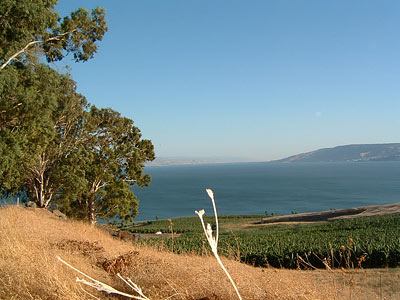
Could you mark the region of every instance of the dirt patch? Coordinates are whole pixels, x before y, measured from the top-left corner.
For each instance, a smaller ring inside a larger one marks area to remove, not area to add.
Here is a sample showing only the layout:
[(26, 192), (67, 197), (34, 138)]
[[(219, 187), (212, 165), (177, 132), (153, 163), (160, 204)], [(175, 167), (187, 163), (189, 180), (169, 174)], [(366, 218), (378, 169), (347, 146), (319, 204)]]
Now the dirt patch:
[(94, 260), (95, 265), (104, 269), (108, 273), (114, 275), (118, 273), (124, 273), (128, 268), (132, 266), (139, 253), (138, 251), (130, 251), (126, 253), (115, 258), (110, 259), (106, 258), (105, 251), (103, 247), (99, 245), (99, 242), (95, 242), (72, 240), (62, 240), (62, 241), (52, 244), (52, 246), (65, 251), (82, 254), (91, 258)]
[(78, 252), (83, 254), (84, 255), (88, 256), (104, 252), (104, 248), (98, 244), (100, 243), (96, 241), (94, 242), (85, 241), (71, 240), (62, 240), (62, 241), (55, 243), (54, 243), (50, 245), (59, 249), (68, 251), (73, 252)]
[(113, 274), (121, 273), (122, 274), (130, 267), (133, 265), (134, 261), (139, 253), (138, 251), (129, 251), (129, 252), (123, 255), (121, 255), (116, 258), (108, 260), (105, 260), (102, 264), (103, 269), (108, 273)]

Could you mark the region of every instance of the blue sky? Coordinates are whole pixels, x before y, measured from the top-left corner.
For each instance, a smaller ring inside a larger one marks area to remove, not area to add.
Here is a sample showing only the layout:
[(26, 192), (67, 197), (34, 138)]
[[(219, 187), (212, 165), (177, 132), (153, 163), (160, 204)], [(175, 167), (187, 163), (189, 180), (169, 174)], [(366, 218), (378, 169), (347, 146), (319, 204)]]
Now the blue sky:
[(110, 107), (133, 119), (145, 138), (152, 140), (158, 157), (214, 157), (258, 161), (265, 161), (326, 147), (358, 143), (379, 143), (400, 142), (400, 1), (347, 1), (223, 0), (123, 0), (115, 1), (85, 0), (61, 0), (56, 9), (64, 16), (78, 7), (93, 8), (100, 5), (106, 9), (109, 30), (104, 38), (94, 59), (86, 63), (77, 64), (70, 61), (71, 73), (78, 85), (78, 91), (84, 94), (90, 102), (100, 107)]

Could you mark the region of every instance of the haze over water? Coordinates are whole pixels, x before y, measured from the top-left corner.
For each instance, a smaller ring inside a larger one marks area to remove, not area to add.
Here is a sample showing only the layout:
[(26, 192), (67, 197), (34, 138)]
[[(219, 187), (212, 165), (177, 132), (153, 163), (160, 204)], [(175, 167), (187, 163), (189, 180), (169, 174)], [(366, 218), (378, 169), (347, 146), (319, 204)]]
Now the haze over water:
[(194, 210), (205, 208), (207, 214), (212, 215), (212, 205), (204, 189), (209, 188), (214, 190), (219, 214), (264, 214), (267, 209), (269, 213), (282, 214), (289, 214), (294, 210), (298, 213), (393, 203), (400, 202), (400, 162), (366, 162), (362, 163), (245, 163), (225, 164), (146, 167), (145, 172), (152, 174), (152, 182), (150, 186), (142, 190), (134, 189), (140, 201), (139, 214), (136, 221), (160, 218), (171, 218), (185, 216), (194, 216)]

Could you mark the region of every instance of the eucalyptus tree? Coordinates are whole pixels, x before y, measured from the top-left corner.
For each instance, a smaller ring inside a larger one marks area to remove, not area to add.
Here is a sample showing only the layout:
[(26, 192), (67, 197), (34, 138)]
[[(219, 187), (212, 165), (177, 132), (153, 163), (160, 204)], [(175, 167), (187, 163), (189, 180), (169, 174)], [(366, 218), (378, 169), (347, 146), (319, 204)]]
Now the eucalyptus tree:
[(68, 187), (61, 202), (67, 212), (87, 218), (91, 224), (95, 223), (98, 217), (105, 219), (118, 218), (124, 220), (131, 220), (137, 215), (138, 201), (132, 189), (134, 185), (142, 188), (150, 184), (151, 176), (144, 173), (144, 162), (155, 159), (154, 148), (150, 140), (142, 139), (140, 130), (133, 125), (133, 121), (122, 116), (117, 112), (111, 109), (99, 109), (93, 106), (86, 116), (85, 135), (86, 142), (82, 144), (79, 150), (80, 170), (84, 170), (84, 177), (81, 181), (84, 185), (77, 186), (73, 180), (75, 187)]
[(55, 6), (59, 0), (0, 0), (0, 70), (2, 70), (11, 63), (17, 61), (26, 63), (33, 60), (39, 56), (44, 55), (49, 62), (61, 60), (67, 53), (72, 53), (76, 61), (86, 61), (91, 58), (97, 50), (97, 41), (102, 40), (103, 36), (107, 30), (104, 8), (96, 8), (90, 12), (84, 8), (80, 8), (63, 18), (55, 11)]
[(151, 141), (142, 139), (139, 129), (133, 125), (133, 121), (110, 109), (99, 109), (93, 106), (90, 110), (84, 97), (76, 92), (76, 84), (68, 75), (60, 74), (40, 61), (43, 56), (50, 62), (61, 60), (69, 53), (73, 54), (75, 61), (85, 61), (93, 57), (97, 49), (97, 42), (101, 40), (107, 29), (104, 10), (99, 8), (90, 11), (80, 8), (62, 19), (55, 10), (56, 0), (0, 0), (0, 193), (26, 192), (30, 200), (35, 201), (39, 207), (47, 207), (52, 204), (58, 205), (72, 215), (87, 218), (91, 223), (95, 223), (97, 217), (108, 219), (115, 217), (128, 220), (133, 218), (137, 213), (138, 201), (132, 191), (134, 185), (144, 187), (150, 183), (150, 176), (143, 173), (144, 162), (154, 159), (154, 150)]
[(71, 215), (87, 218), (91, 223), (95, 223), (97, 217), (108, 219), (115, 217), (130, 220), (137, 214), (138, 202), (131, 188), (135, 185), (143, 187), (150, 183), (150, 176), (143, 172), (144, 163), (154, 159), (154, 149), (150, 140), (141, 139), (140, 130), (133, 125), (133, 121), (110, 109), (99, 109), (94, 106), (89, 110), (85, 97), (76, 92), (76, 83), (67, 75), (60, 74), (47, 66), (42, 64), (29, 68), (23, 65), (12, 64), (4, 73), (0, 73), (0, 105), (5, 109), (5, 113), (0, 112), (0, 157), (0, 187), (3, 191), (12, 192), (26, 191), (30, 200), (35, 202), (40, 207), (46, 208), (53, 203), (58, 205)]
[[(4, 158), (0, 164), (0, 188), (9, 192), (26, 191), (30, 199), (36, 202), (39, 207), (47, 207), (62, 186), (63, 168), (69, 155), (76, 149), (81, 140), (81, 133), (83, 126), (83, 115), (87, 105), (86, 99), (76, 92), (75, 82), (67, 75), (62, 75), (45, 65), (41, 64), (31, 68), (10, 66), (6, 72), (0, 74), (0, 94), (0, 106), (4, 109), (0, 114), (0, 155)], [(14, 72), (14, 76), (8, 76)]]
[[(50, 178), (54, 179), (57, 172), (52, 171), (60, 162), (59, 158), (68, 155), (63, 152), (68, 147), (65, 141), (72, 135), (71, 128), (76, 125), (76, 113), (81, 115), (85, 100), (75, 92), (75, 84), (68, 76), (57, 73), (41, 63), (40, 58), (45, 57), (48, 62), (61, 60), (67, 54), (72, 53), (76, 61), (85, 61), (93, 57), (98, 47), (97, 42), (101, 40), (107, 29), (104, 9), (98, 8), (90, 11), (80, 8), (63, 18), (54, 10), (58, 0), (0, 0), (0, 170), (0, 193), (13, 193), (24, 190), (44, 208), (48, 205), (56, 192), (55, 187), (50, 189)], [(54, 159), (59, 161), (54, 165)], [(59, 154), (54, 154), (57, 149)], [(52, 174), (49, 178), (46, 174)]]

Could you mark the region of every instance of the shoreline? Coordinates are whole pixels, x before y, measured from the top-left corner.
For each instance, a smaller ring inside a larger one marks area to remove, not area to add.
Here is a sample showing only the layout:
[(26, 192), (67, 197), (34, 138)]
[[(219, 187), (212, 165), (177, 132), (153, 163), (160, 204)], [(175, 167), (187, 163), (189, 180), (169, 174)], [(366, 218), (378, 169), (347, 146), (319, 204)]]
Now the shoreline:
[[(374, 205), (340, 209), (335, 209), (303, 213), (289, 214), (274, 216), (266, 216), (262, 214), (223, 214), (217, 216), (219, 217), (257, 217), (261, 218), (261, 221), (252, 224), (266, 224), (292, 222), (308, 222), (331, 221), (342, 219), (356, 218), (378, 216), (400, 213), (400, 202), (396, 203), (393, 203), (381, 205)], [(168, 220), (168, 218), (164, 219), (160, 219), (158, 220), (154, 219), (135, 221), (135, 225), (132, 227), (139, 227), (148, 222), (153, 222), (157, 221)], [(177, 216), (169, 219), (176, 219), (196, 217), (197, 216)]]
[(342, 219), (356, 218), (387, 215), (393, 214), (400, 213), (400, 203), (391, 203), (393, 204), (377, 205), (367, 206), (345, 209), (330, 210), (326, 211), (306, 213), (301, 213), (289, 215), (276, 216), (272, 217), (266, 217), (256, 224), (269, 224), (273, 223), (294, 222), (311, 222), (328, 221), (332, 221)]

